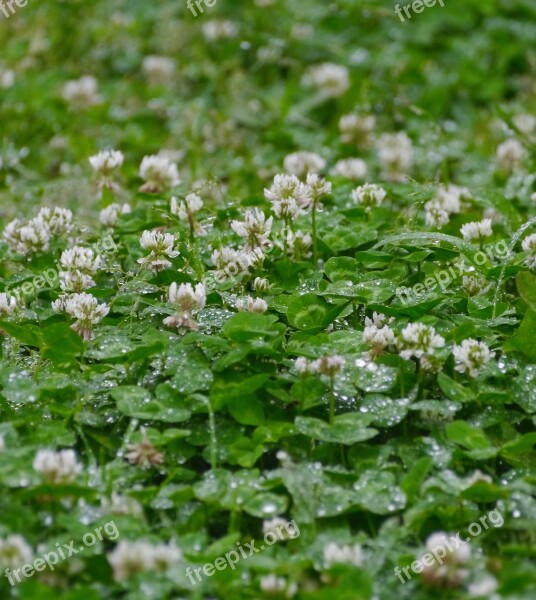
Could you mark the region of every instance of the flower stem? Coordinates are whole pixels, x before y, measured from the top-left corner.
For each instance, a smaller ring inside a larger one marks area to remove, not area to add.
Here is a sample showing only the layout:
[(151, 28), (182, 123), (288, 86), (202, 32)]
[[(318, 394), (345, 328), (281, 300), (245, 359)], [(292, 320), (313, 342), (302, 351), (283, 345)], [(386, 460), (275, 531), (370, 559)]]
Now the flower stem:
[(317, 244), (317, 234), (316, 211), (316, 203), (313, 203), (312, 210), (312, 226), (313, 248), (313, 262), (316, 267), (317, 264), (318, 257)]

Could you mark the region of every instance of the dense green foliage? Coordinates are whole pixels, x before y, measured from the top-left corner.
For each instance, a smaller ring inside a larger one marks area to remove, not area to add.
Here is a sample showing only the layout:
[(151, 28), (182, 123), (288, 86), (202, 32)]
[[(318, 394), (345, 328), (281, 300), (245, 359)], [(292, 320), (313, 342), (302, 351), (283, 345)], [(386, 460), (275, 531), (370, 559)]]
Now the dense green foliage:
[[(5, 239), (0, 244), (0, 292), (18, 297), (16, 310), (0, 310), (0, 568), (11, 565), (1, 547), (8, 536), (22, 535), (36, 557), (112, 521), (120, 532), (117, 540), (103, 539), (76, 556), (12, 586), (2, 576), (0, 597), (33, 600), (280, 598), (355, 600), (503, 599), (532, 600), (536, 594), (536, 275), (536, 248), (523, 243), (536, 229), (536, 99), (536, 6), (532, 0), (446, 0), (401, 23), (388, 0), (275, 0), (271, 3), (222, 0), (195, 18), (184, 2), (32, 0), (0, 25), (0, 215), (3, 230), (13, 219), (34, 219), (41, 207), (65, 207), (75, 214), (70, 231), (54, 234), (40, 251), (23, 252)], [(263, 190), (270, 188), (288, 153), (310, 151), (326, 160), (320, 174), (333, 184), (312, 220), (310, 210), (293, 219), (277, 218)], [(75, 245), (93, 248), (102, 261), (87, 292), (110, 309), (85, 338), (72, 328), (73, 319), (51, 307), (63, 292), (57, 274), (61, 253)], [(423, 555), (427, 538), (435, 532), (460, 533), (496, 508), (505, 521), (472, 538), (466, 572), (434, 582), (416, 573), (403, 585), (393, 573)], [(255, 208), (274, 218), (264, 259), (221, 277), (212, 254), (223, 247), (242, 248), (245, 242), (230, 225)], [(186, 573), (263, 534), (263, 522), (276, 516), (297, 522), (300, 533), (193, 585)], [(120, 542), (174, 543), (182, 555), (166, 569), (141, 569), (130, 577), (119, 577), (108, 560)], [(139, 163), (163, 149), (179, 165), (180, 184), (140, 192)], [(172, 283), (204, 284), (206, 298), (191, 315), (190, 327), (176, 328), (162, 322), (175, 314), (167, 292)], [(71, 479), (54, 483), (33, 466), (38, 450), (74, 449), (81, 470)], [(174, 234), (174, 249), (164, 270), (144, 269), (140, 237), (150, 230)], [(349, 85), (340, 95), (310, 84), (311, 68), (326, 62), (346, 67)], [(404, 330), (416, 322), (430, 326), (442, 340), (432, 352), (405, 354)], [(396, 143), (384, 134), (404, 132), (412, 142), (401, 177), (386, 170), (381, 151)], [(108, 147), (124, 153), (124, 163), (103, 186), (87, 159)], [(430, 206), (452, 184), (467, 188), (439, 227), (429, 224)], [(66, 97), (64, 84), (89, 74), (99, 82), (94, 101), (82, 107)], [(455, 356), (468, 339), (481, 341), (492, 354), (471, 374)], [(350, 113), (375, 117), (372, 130), (351, 140), (341, 137), (340, 118)], [(375, 353), (363, 332), (378, 312), (394, 338)], [(376, 183), (387, 192), (383, 202), (369, 208), (351, 194), (363, 182)], [(194, 189), (204, 205), (190, 222), (172, 209), (171, 197), (183, 201)], [(313, 235), (314, 250), (289, 253), (285, 226)], [(369, 174), (354, 181), (332, 168), (346, 157), (365, 160)], [(361, 547), (361, 560), (328, 564), (328, 544)], [(461, 234), (461, 227), (489, 217), (493, 232), (480, 241)], [(99, 213), (113, 202), (132, 207), (109, 227), (99, 221)], [(171, 58), (175, 69), (163, 78), (143, 60), (149, 55)], [(131, 459), (146, 435), (152, 453), (144, 466)], [(345, 360), (340, 371), (320, 368), (313, 361), (335, 355)], [(266, 301), (267, 311), (237, 310), (248, 295)], [(475, 583), (492, 576), (497, 591), (475, 596)], [(285, 579), (285, 591), (268, 592), (269, 575)], [(231, 21), (218, 39), (209, 26), (215, 19)], [(478, 275), (475, 291), (462, 276)], [(512, 156), (500, 145), (515, 139)]]

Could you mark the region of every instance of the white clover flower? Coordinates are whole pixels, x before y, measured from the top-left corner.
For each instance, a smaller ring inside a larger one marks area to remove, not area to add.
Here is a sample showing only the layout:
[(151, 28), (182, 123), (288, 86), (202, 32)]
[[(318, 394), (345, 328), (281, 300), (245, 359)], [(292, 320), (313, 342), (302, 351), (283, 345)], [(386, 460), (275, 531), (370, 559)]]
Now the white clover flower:
[(299, 151), (287, 155), (284, 160), (284, 167), (287, 172), (300, 178), (304, 178), (309, 173), (321, 173), (324, 169), (326, 165), (326, 161), (319, 155), (315, 153), (303, 151)]
[(487, 292), (491, 286), (491, 283), (487, 281), (487, 279), (479, 275), (464, 275), (462, 279), (462, 286), (463, 288), (469, 296), (476, 296), (481, 295)]
[(511, 138), (500, 144), (497, 149), (496, 156), (500, 168), (506, 171), (511, 172), (519, 167), (526, 156), (526, 152), (522, 144), (517, 139)]
[(75, 247), (63, 251), (60, 258), (60, 263), (63, 268), (67, 270), (78, 270), (92, 274), (96, 273), (98, 269), (102, 267), (102, 260), (100, 256), (96, 255), (92, 249), (79, 246), (73, 246)]
[(167, 259), (177, 257), (180, 253), (173, 249), (176, 240), (173, 234), (169, 233), (163, 233), (156, 231), (149, 231), (144, 231), (140, 240), (140, 245), (146, 250), (150, 251), (148, 256), (138, 259), (137, 262), (146, 268), (155, 271), (161, 271), (172, 266), (172, 263)]
[(380, 206), (386, 195), (386, 190), (375, 184), (365, 184), (356, 188), (352, 193), (352, 200), (357, 204), (363, 207), (369, 213), (373, 207)]
[(293, 598), (297, 592), (297, 586), (295, 583), (291, 584), (283, 577), (278, 577), (275, 575), (272, 574), (261, 577), (260, 582), (260, 588), (264, 593), (272, 595), (278, 595), (283, 594), (287, 598)]
[(461, 202), (464, 200), (468, 200), (472, 198), (472, 194), (467, 188), (454, 185), (455, 184), (450, 184), (447, 186), (441, 186), (438, 190), (435, 200), (441, 207), (445, 211), (450, 214), (459, 214), (461, 210)]
[(129, 496), (120, 494), (116, 492), (112, 492), (110, 499), (103, 498), (101, 503), (105, 511), (117, 515), (125, 515), (138, 517), (143, 515), (143, 506), (136, 500)]
[(178, 310), (174, 315), (166, 318), (163, 321), (165, 325), (181, 329), (193, 330), (197, 330), (197, 323), (192, 317), (194, 312), (204, 308), (206, 301), (206, 291), (204, 285), (200, 283), (194, 287), (189, 283), (183, 283), (179, 286), (174, 282), (169, 286), (167, 302)]
[(268, 309), (268, 305), (264, 299), (258, 298), (255, 299), (249, 296), (244, 299), (240, 299), (236, 301), (236, 307), (239, 312), (249, 312), (261, 314), (266, 312)]
[(343, 367), (345, 363), (345, 359), (338, 355), (334, 355), (330, 356), (325, 356), (318, 359), (314, 361), (312, 367), (313, 371), (332, 377), (338, 373)]
[(13, 534), (4, 539), (0, 539), (0, 564), (1, 568), (14, 570), (20, 568), (24, 565), (32, 562), (33, 556), (33, 550), (22, 536), (17, 534)]
[(491, 352), (486, 344), (473, 339), (463, 340), (461, 345), (454, 345), (453, 349), (453, 353), (456, 363), (455, 369), (461, 373), (467, 372), (472, 378), (476, 378), (480, 369), (486, 365), (494, 356), (494, 352)]
[(99, 176), (104, 177), (110, 176), (113, 171), (117, 169), (123, 164), (124, 156), (122, 152), (114, 150), (104, 150), (92, 156), (88, 159), (94, 172)]
[[(297, 260), (311, 257), (311, 249), (313, 241), (311, 236), (309, 233), (305, 233), (299, 230), (293, 231), (289, 229), (286, 233), (285, 236), (287, 250), (287, 254)], [(280, 247), (284, 248), (284, 244), (279, 243)]]
[(359, 115), (354, 113), (350, 113), (342, 116), (339, 121), (339, 129), (341, 133), (341, 138), (344, 143), (351, 143), (353, 142), (360, 146), (367, 146), (369, 142), (369, 139), (375, 128), (376, 124), (376, 120), (374, 116), (368, 115)]
[(328, 568), (336, 564), (346, 564), (357, 567), (362, 566), (364, 562), (363, 552), (360, 545), (356, 544), (352, 546), (348, 545), (340, 546), (334, 542), (330, 542), (324, 549), (324, 565)]
[(95, 286), (96, 284), (92, 276), (79, 270), (75, 270), (73, 271), (60, 271), (59, 273), (60, 287), (62, 291), (69, 292), (82, 292)]
[(318, 372), (317, 367), (314, 361), (310, 361), (304, 357), (300, 357), (296, 359), (295, 358), (294, 367), (296, 371), (299, 375), (306, 375)]
[(533, 133), (536, 127), (536, 119), (533, 115), (527, 114), (516, 115), (513, 119), (514, 124), (520, 131), (526, 135), (529, 135)]
[(434, 328), (421, 323), (413, 323), (408, 325), (402, 330), (400, 338), (397, 341), (401, 357), (406, 360), (412, 357), (420, 358), (426, 355), (432, 355), (436, 349), (444, 347), (445, 343), (444, 338), (437, 334)]
[(142, 71), (151, 86), (166, 84), (174, 75), (175, 65), (172, 59), (167, 57), (150, 55), (144, 58), (142, 64)]
[(267, 292), (271, 287), (271, 285), (267, 279), (259, 277), (256, 277), (254, 281), (252, 286), (254, 291), (258, 292), (256, 293), (260, 293)]
[(172, 542), (165, 544), (158, 544), (153, 547), (153, 569), (158, 572), (165, 573), (169, 572), (182, 558), (182, 551)]
[(77, 461), (76, 455), (74, 451), (70, 449), (58, 451), (58, 452), (46, 449), (43, 449), (38, 451), (34, 460), (33, 465), (34, 470), (40, 474), (47, 482), (55, 484), (69, 483), (74, 481), (83, 468)]
[(139, 175), (146, 182), (140, 187), (140, 191), (150, 193), (160, 193), (181, 183), (177, 166), (170, 159), (165, 156), (159, 155), (151, 155), (144, 157), (140, 166)]
[(100, 222), (104, 225), (110, 227), (116, 227), (119, 217), (126, 214), (131, 213), (131, 207), (127, 202), (122, 205), (116, 203), (112, 203), (100, 212)]
[(469, 241), (475, 240), (480, 241), (492, 235), (492, 223), (491, 219), (484, 219), (479, 222), (473, 222), (464, 224), (460, 230), (462, 234), (464, 240)]
[(49, 231), (51, 235), (61, 235), (70, 233), (74, 230), (73, 217), (73, 213), (68, 209), (56, 207), (52, 208), (44, 207), (40, 209), (36, 219), (31, 219), (30, 223), (34, 221), (42, 222)]
[(322, 205), (320, 202), (320, 198), (325, 195), (330, 194), (332, 189), (332, 184), (315, 173), (308, 173), (306, 179), (307, 196), (301, 200), (301, 204), (303, 209), (307, 210), (313, 207), (313, 206), (319, 209), (322, 209)]
[(387, 317), (386, 315), (374, 311), (373, 314), (372, 319), (368, 317), (365, 317), (365, 326), (367, 327), (376, 326), (378, 329), (386, 325), (391, 325), (395, 321), (394, 317)]
[(308, 74), (305, 79), (306, 83), (310, 83), (318, 89), (326, 97), (338, 97), (344, 94), (350, 86), (350, 82), (348, 69), (344, 66), (331, 63), (323, 63), (314, 66), (310, 69)]
[(287, 521), (283, 518), (279, 517), (275, 517), (268, 520), (263, 520), (263, 533), (266, 534), (269, 532), (271, 532), (277, 535), (280, 534), (281, 536), (288, 537), (288, 533), (286, 530)]
[(365, 326), (363, 336), (363, 341), (372, 347), (370, 353), (367, 355), (371, 358), (374, 358), (380, 354), (389, 346), (395, 343), (395, 332), (385, 323), (390, 323), (394, 319), (389, 319), (383, 315), (374, 312), (372, 320), (367, 317), (365, 320)]
[(522, 245), (522, 251), (530, 253), (525, 259), (525, 264), (531, 269), (536, 269), (536, 234), (532, 234), (524, 239)]
[(244, 221), (233, 220), (230, 224), (232, 229), (236, 234), (245, 239), (246, 243), (244, 250), (252, 250), (258, 247), (262, 247), (268, 242), (273, 222), (273, 217), (266, 218), (262, 210), (255, 208), (246, 211)]
[(277, 217), (287, 220), (294, 219), (303, 214), (302, 205), (310, 201), (309, 190), (306, 185), (299, 180), (295, 175), (277, 174), (274, 179), (271, 189), (264, 189), (264, 195), (272, 204), (272, 209)]
[(382, 135), (378, 142), (377, 148), (378, 158), (382, 168), (382, 177), (389, 181), (399, 182), (404, 181), (405, 177), (408, 173), (413, 163), (413, 145), (411, 139), (403, 131), (398, 133), (386, 134)]
[(92, 326), (100, 322), (109, 313), (109, 306), (103, 303), (99, 304), (97, 299), (92, 295), (85, 293), (77, 293), (70, 296), (62, 296), (52, 304), (52, 308), (58, 312), (64, 311), (77, 320), (71, 327), (75, 331), (86, 341), (93, 338), (93, 331)]
[(15, 219), (6, 225), (3, 234), (4, 240), (8, 243), (10, 250), (24, 256), (48, 251), (50, 242), (50, 230), (46, 223), (39, 218), (35, 218), (25, 223), (18, 219)]
[(150, 543), (141, 540), (133, 542), (121, 540), (112, 552), (107, 557), (110, 564), (113, 570), (115, 581), (123, 581), (136, 574), (147, 570), (151, 570), (154, 566), (153, 552), (154, 548)]
[(361, 180), (366, 178), (368, 171), (367, 163), (363, 160), (358, 158), (341, 159), (337, 162), (331, 171), (332, 175), (346, 178), (352, 180)]
[[(445, 532), (436, 532), (428, 537), (426, 541), (426, 549), (431, 552), (439, 549), (443, 549), (445, 553), (444, 562), (451, 562), (461, 564), (467, 563), (471, 557), (471, 549), (469, 543), (462, 541), (461, 545), (453, 536), (450, 539)], [(449, 542), (450, 546), (448, 545), (447, 542)]]
[(176, 197), (172, 197), (170, 203), (170, 209), (171, 213), (177, 216), (183, 222), (188, 224), (192, 233), (201, 236), (206, 235), (206, 231), (202, 225), (197, 220), (197, 213), (200, 212), (203, 207), (203, 202), (201, 197), (194, 193), (190, 193), (185, 197), (184, 201), (179, 202)]
[(229, 247), (223, 247), (212, 251), (211, 260), (216, 269), (215, 274), (218, 279), (224, 279), (235, 276), (241, 275), (247, 272), (249, 265), (245, 265), (239, 262), (239, 252)]
[(475, 582), (468, 585), (468, 593), (470, 597), (479, 598), (483, 598), (486, 600), (493, 600), (494, 596), (492, 595), (498, 590), (498, 581), (493, 576), (486, 574)]
[(425, 222), (428, 227), (435, 227), (439, 229), (450, 222), (449, 216), (449, 212), (444, 209), (439, 202), (434, 200), (426, 203), (425, 206)]
[(4, 318), (12, 314), (16, 310), (17, 306), (17, 301), (14, 296), (10, 296), (6, 293), (0, 293), (0, 318)]
[(98, 93), (98, 82), (93, 76), (84, 76), (79, 79), (69, 81), (63, 86), (62, 96), (65, 101), (69, 104), (71, 108), (75, 110), (87, 108), (100, 103), (101, 99)]
[(426, 561), (422, 574), (423, 579), (428, 583), (438, 587), (445, 587), (452, 588), (460, 586), (469, 573), (467, 569), (460, 568), (470, 560), (471, 552), (469, 544), (463, 540), (461, 543), (452, 535), (449, 540), (447, 534), (440, 532), (430, 535), (426, 541), (426, 547), (429, 553), (434, 553), (442, 555), (441, 561), (436, 560), (430, 565)]
[(233, 21), (227, 20), (219, 20), (213, 19), (203, 23), (202, 30), (205, 39), (209, 41), (217, 41), (223, 39), (228, 39), (236, 37), (238, 33), (238, 27)]
[(0, 65), (0, 89), (7, 89), (13, 86), (15, 82), (15, 73), (13, 70), (5, 68)]

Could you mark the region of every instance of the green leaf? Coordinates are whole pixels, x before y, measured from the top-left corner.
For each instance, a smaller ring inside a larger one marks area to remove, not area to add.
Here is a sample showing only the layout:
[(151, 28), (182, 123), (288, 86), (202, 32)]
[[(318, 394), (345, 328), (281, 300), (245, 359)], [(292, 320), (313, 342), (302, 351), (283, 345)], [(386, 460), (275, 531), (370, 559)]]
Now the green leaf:
[(468, 402), (475, 399), (475, 395), (471, 389), (455, 381), (445, 374), (441, 372), (438, 376), (438, 383), (440, 388), (448, 398), (456, 402)]
[(13, 337), (17, 339), (25, 345), (36, 347), (41, 347), (43, 343), (43, 335), (40, 328), (32, 324), (18, 325), (10, 322), (0, 321), (0, 328)]
[(506, 341), (503, 347), (506, 352), (511, 351), (521, 352), (531, 360), (531, 362), (536, 363), (536, 345), (534, 342), (536, 338), (536, 310), (529, 309), (516, 333), (513, 337)]
[(522, 271), (517, 274), (516, 281), (518, 291), (523, 299), (530, 307), (534, 311), (536, 311), (536, 276), (527, 271)]
[(347, 413), (335, 417), (333, 427), (326, 422), (312, 417), (297, 417), (295, 420), (295, 425), (299, 432), (309, 437), (326, 442), (350, 445), (370, 439), (374, 437), (378, 434), (378, 430), (366, 427), (372, 420), (370, 416), (359, 413)]
[(244, 505), (244, 511), (253, 516), (264, 519), (271, 518), (275, 516), (280, 515), (286, 511), (288, 506), (288, 500), (286, 497), (271, 493), (261, 493), (248, 500)]
[(110, 394), (116, 400), (118, 409), (124, 414), (130, 417), (141, 419), (163, 421), (172, 423), (186, 421), (190, 416), (190, 411), (184, 408), (178, 408), (174, 406), (169, 402), (166, 404), (161, 400), (151, 400), (151, 395), (149, 391), (143, 388), (135, 386), (120, 386), (111, 390)]
[(238, 342), (258, 338), (277, 335), (277, 332), (270, 329), (273, 324), (277, 322), (277, 317), (273, 315), (265, 315), (247, 312), (239, 312), (231, 317), (224, 325), (222, 330), (225, 336), (230, 339)]

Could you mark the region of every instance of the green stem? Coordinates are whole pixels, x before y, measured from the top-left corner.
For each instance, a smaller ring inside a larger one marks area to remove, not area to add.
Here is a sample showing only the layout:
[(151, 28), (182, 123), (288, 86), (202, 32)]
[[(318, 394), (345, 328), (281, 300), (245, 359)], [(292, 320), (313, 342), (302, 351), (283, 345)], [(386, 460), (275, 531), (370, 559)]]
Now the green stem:
[(316, 267), (317, 264), (318, 257), (317, 244), (317, 234), (316, 211), (316, 203), (313, 203), (312, 210), (312, 226), (313, 248), (313, 262)]
[(332, 426), (334, 422), (335, 412), (335, 405), (334, 384), (334, 378), (335, 377), (331, 376), (330, 381), (330, 411), (329, 420), (330, 426)]

